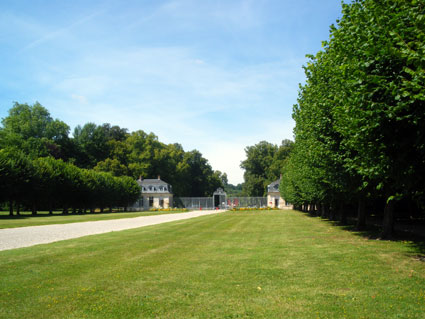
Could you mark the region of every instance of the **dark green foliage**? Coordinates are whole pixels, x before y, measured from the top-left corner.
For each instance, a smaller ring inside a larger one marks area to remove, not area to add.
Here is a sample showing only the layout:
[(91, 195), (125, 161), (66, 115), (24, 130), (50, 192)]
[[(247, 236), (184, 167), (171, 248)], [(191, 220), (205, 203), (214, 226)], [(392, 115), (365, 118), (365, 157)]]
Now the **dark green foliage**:
[(66, 158), (70, 147), (68, 135), (70, 127), (63, 122), (52, 118), (47, 110), (37, 102), (31, 106), (27, 104), (20, 104), (15, 102), (13, 107), (9, 111), (9, 116), (2, 120), (3, 128), (0, 129), (0, 148), (14, 147), (33, 157), (52, 155), (56, 158)]
[(147, 178), (155, 178), (159, 176), (173, 186), (174, 194), (178, 196), (210, 196), (218, 187), (222, 187), (225, 175), (213, 170), (207, 160), (197, 151), (185, 152), (180, 144), (162, 144), (153, 133), (147, 134), (141, 130), (130, 133), (125, 129), (107, 123), (99, 126), (93, 123), (75, 127), (73, 139), (68, 137), (69, 127), (61, 121), (52, 119), (49, 112), (37, 102), (33, 105), (15, 103), (9, 111), (9, 115), (1, 121), (4, 127), (0, 127), (0, 203), (7, 203), (13, 212), (14, 206), (18, 211), (21, 206), (36, 213), (38, 209), (43, 208), (50, 211), (55, 208), (63, 208), (66, 213), (70, 209), (77, 211), (98, 208), (102, 209), (114, 206), (124, 207), (135, 201), (140, 194), (140, 190), (135, 180), (140, 176)]
[(10, 214), (13, 215), (13, 205), (15, 204), (19, 213), (19, 207), (25, 200), (30, 192), (33, 179), (36, 174), (32, 161), (21, 152), (14, 149), (0, 149), (0, 201), (9, 203)]
[(253, 146), (249, 146), (245, 148), (246, 155), (247, 159), (241, 162), (241, 168), (245, 170), (244, 177), (243, 192), (249, 196), (262, 196), (266, 194), (266, 188), (268, 184), (275, 180), (277, 180), (282, 172), (282, 168), (286, 159), (289, 155), (293, 146), (293, 142), (289, 140), (283, 140), (280, 146), (264, 141), (262, 141)]
[(384, 212), (384, 237), (391, 236), (394, 218), (394, 201), (403, 199), (411, 202), (423, 210), (425, 198), (425, 102), (425, 5), (423, 1), (359, 0), (343, 6), (343, 15), (337, 26), (331, 26), (330, 41), (322, 43), (324, 50), (311, 57), (305, 69), (307, 79), (306, 84), (300, 88), (298, 103), (294, 108), (293, 116), (296, 122), (295, 133), (295, 147), (285, 168), (281, 192), (286, 199), (298, 205), (313, 204), (324, 207), (329, 206), (335, 210), (345, 204), (360, 203), (359, 217), (364, 218), (364, 200), (382, 200), (387, 203)]
[(223, 185), (220, 176), (220, 172), (214, 172), (208, 162), (199, 151), (185, 152), (180, 144), (165, 144), (159, 141), (157, 136), (152, 133), (148, 134), (141, 130), (129, 133), (124, 129), (106, 124), (98, 126), (92, 123), (88, 123), (82, 127), (78, 126), (74, 131), (75, 155), (75, 162), (79, 167), (92, 168), (98, 171), (109, 172), (116, 176), (129, 176), (135, 179), (140, 177), (147, 178), (155, 178), (159, 176), (173, 186), (173, 190), (176, 196), (210, 196), (215, 189)]
[(51, 157), (39, 158), (32, 160), (19, 151), (2, 149), (0, 153), (0, 188), (1, 196), (0, 201), (8, 201), (12, 211), (14, 203), (17, 208), (21, 206), (31, 209), (35, 214), (41, 207), (50, 211), (57, 208), (79, 210), (109, 207), (125, 207), (137, 200), (140, 194), (140, 189), (136, 181), (129, 177), (115, 177), (108, 173), (91, 170), (81, 169), (73, 165)]

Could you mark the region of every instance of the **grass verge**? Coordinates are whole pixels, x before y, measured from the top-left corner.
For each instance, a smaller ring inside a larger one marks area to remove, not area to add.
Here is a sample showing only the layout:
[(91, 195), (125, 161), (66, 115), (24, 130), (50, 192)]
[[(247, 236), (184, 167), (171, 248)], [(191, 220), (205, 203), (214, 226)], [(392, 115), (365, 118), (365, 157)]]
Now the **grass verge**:
[(313, 219), (295, 211), (268, 211), (264, 212), (231, 212), (142, 228), (87, 237), (49, 244), (0, 252), (0, 318), (304, 318), (425, 318), (425, 264), (418, 256), (422, 254), (412, 242), (397, 242), (369, 240), (318, 219)]
[(23, 212), (19, 215), (9, 216), (9, 212), (0, 211), (0, 229), (33, 226), (56, 224), (63, 224), (81, 222), (118, 219), (127, 218), (131, 218), (143, 216), (159, 215), (164, 214), (169, 214), (187, 212), (187, 211), (171, 210), (173, 211), (153, 211), (131, 212), (113, 212), (77, 214), (67, 214), (65, 215), (60, 212), (55, 212), (51, 215), (47, 212), (38, 212), (37, 215), (32, 215), (31, 212)]

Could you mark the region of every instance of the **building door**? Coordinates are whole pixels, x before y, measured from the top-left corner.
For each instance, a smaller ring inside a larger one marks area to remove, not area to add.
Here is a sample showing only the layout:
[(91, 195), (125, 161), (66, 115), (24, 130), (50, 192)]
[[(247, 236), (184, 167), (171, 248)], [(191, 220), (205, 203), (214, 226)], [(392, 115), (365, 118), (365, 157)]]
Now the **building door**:
[(220, 195), (214, 195), (214, 207), (219, 207), (220, 205)]
[(219, 188), (214, 192), (213, 197), (213, 203), (215, 208), (225, 208), (226, 204), (226, 199), (227, 195), (226, 194), (222, 188)]
[(279, 205), (279, 198), (275, 198), (275, 207), (277, 207), (278, 209)]

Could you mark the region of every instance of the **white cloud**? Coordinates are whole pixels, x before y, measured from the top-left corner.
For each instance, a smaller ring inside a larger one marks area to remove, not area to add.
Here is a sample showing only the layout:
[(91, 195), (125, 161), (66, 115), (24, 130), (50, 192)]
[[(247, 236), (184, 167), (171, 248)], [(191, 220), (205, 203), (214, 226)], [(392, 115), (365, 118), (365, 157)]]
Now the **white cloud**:
[[(148, 132), (154, 132), (164, 143), (181, 143), (186, 150), (199, 149), (211, 163), (213, 168), (228, 173), (230, 183), (242, 183), (243, 173), (239, 166), (245, 155), (244, 148), (264, 140), (279, 144), (283, 138), (292, 138), (293, 121), (288, 119), (292, 104), (296, 102), (296, 89), (300, 72), (296, 70), (298, 61), (280, 61), (228, 69), (222, 65), (203, 58), (188, 48), (168, 47), (166, 48), (142, 48), (122, 50), (115, 50), (97, 55), (86, 56), (78, 65), (64, 73), (73, 75), (62, 79), (51, 77), (51, 86), (55, 96), (63, 95), (63, 99), (50, 102), (62, 111), (64, 118), (77, 118), (79, 122), (70, 125), (83, 124), (89, 121), (99, 124), (107, 122), (127, 128), (131, 131), (142, 129)], [(292, 94), (293, 100), (287, 101)]]
[(203, 153), (204, 157), (208, 159), (210, 163), (215, 170), (219, 170), (226, 173), (228, 177), (229, 183), (235, 184), (235, 185), (243, 182), (243, 171), (240, 167), (240, 163), (245, 157), (245, 152), (243, 143), (231, 142), (221, 140), (209, 143), (207, 144)]
[(173, 1), (169, 1), (162, 5), (156, 13), (156, 16), (165, 16), (177, 19), (181, 19), (186, 21), (188, 25), (197, 21), (219, 24), (228, 28), (234, 28), (243, 29), (256, 27), (261, 24), (263, 20), (262, 11), (262, 1), (245, 0), (233, 1), (202, 1), (202, 2), (194, 0), (175, 0)]
[(76, 94), (71, 94), (71, 97), (75, 100), (79, 102), (81, 104), (87, 104), (88, 102), (87, 98), (84, 96)]
[(24, 46), (20, 51), (20, 54), (30, 49), (32, 49), (45, 43), (46, 42), (51, 41), (60, 37), (63, 37), (75, 28), (91, 20), (105, 11), (106, 10), (97, 10), (97, 11), (86, 15), (80, 18), (68, 25), (60, 28), (56, 28), (46, 29), (41, 36)]

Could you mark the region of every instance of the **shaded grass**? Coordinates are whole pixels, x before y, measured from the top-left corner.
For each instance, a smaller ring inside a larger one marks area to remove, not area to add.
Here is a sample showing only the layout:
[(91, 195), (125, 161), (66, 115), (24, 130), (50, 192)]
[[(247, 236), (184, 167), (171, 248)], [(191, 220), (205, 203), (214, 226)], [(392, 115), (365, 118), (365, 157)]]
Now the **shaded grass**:
[(55, 212), (51, 215), (47, 212), (38, 212), (37, 215), (32, 215), (31, 212), (22, 212), (18, 215), (9, 216), (8, 212), (0, 211), (0, 229), (33, 226), (56, 224), (63, 224), (81, 222), (92, 221), (107, 220), (138, 217), (143, 216), (159, 215), (164, 214), (181, 213), (186, 211), (172, 211), (153, 211), (131, 212), (114, 212), (110, 213), (108, 212), (100, 213), (100, 212), (81, 214), (62, 214), (62, 212)]
[[(418, 224), (413, 225), (417, 227), (410, 227), (406, 224), (402, 225), (396, 222), (394, 226), (394, 230), (392, 238), (386, 240), (396, 241), (405, 243), (409, 242), (410, 245), (414, 246), (414, 250), (417, 254), (417, 258), (425, 260), (425, 234), (422, 230), (421, 226), (419, 230)], [(368, 223), (364, 230), (358, 230), (356, 227), (356, 219), (348, 220), (347, 224), (343, 224), (339, 221), (332, 220), (318, 216), (315, 214), (297, 211), (311, 218), (315, 218), (344, 230), (348, 231), (357, 236), (363, 237), (367, 239), (376, 240), (381, 240), (382, 230), (382, 225), (375, 223)], [(422, 223), (422, 219), (415, 222), (418, 223)]]
[(231, 212), (142, 228), (87, 237), (44, 245), (0, 252), (0, 266), (2, 270), (0, 290), (0, 318), (7, 318), (407, 318), (424, 318), (425, 308), (425, 263), (411, 257), (418, 253), (410, 242), (377, 241), (359, 237), (318, 219), (313, 219), (293, 211), (265, 211), (259, 212)]

